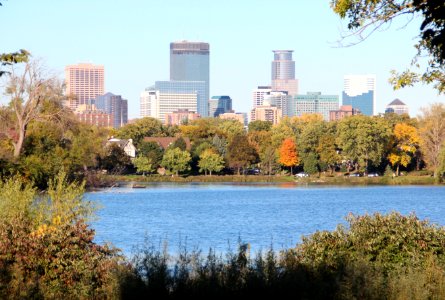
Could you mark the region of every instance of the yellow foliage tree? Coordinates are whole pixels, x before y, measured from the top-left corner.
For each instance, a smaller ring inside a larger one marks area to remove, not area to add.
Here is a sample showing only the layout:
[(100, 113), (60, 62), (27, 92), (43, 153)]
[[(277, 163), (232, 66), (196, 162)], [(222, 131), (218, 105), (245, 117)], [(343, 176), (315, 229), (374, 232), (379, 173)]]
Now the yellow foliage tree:
[(399, 123), (395, 125), (393, 133), (395, 138), (394, 146), (388, 157), (388, 159), (392, 166), (396, 168), (396, 173), (398, 177), (399, 173), (399, 169), (400, 165), (406, 167), (410, 163), (412, 159), (411, 155), (415, 153), (419, 146), (420, 140), (417, 128), (414, 127), (405, 123)]
[(297, 148), (295, 142), (290, 138), (286, 138), (281, 145), (279, 149), (279, 163), (287, 167), (291, 167), (291, 176), (292, 174), (292, 167), (298, 165), (300, 161), (299, 157), (298, 156)]

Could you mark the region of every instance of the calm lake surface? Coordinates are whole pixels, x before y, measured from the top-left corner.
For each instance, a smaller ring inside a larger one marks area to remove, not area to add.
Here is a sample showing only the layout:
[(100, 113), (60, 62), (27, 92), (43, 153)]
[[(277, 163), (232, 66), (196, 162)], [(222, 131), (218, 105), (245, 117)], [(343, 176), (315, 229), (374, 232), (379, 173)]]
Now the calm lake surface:
[(110, 242), (115, 246), (123, 250), (126, 255), (132, 255), (134, 246), (143, 244), (146, 237), (156, 246), (167, 240), (170, 253), (177, 253), (180, 245), (187, 244), (187, 249), (200, 248), (206, 253), (210, 247), (220, 252), (225, 252), (230, 248), (235, 249), (239, 239), (250, 244), (253, 251), (269, 249), (271, 243), (276, 250), (293, 246), (301, 240), (301, 236), (310, 234), (320, 230), (332, 230), (340, 223), (345, 223), (344, 217), (350, 213), (357, 214), (398, 211), (404, 214), (415, 212), (420, 219), (426, 218), (435, 223), (445, 226), (445, 187), (429, 186), (420, 186), (322, 187), (309, 187), (281, 184), (154, 184), (145, 189), (117, 188), (87, 193), (86, 198), (99, 203), (102, 208), (98, 211), (99, 219), (92, 224), (96, 232), (96, 243)]

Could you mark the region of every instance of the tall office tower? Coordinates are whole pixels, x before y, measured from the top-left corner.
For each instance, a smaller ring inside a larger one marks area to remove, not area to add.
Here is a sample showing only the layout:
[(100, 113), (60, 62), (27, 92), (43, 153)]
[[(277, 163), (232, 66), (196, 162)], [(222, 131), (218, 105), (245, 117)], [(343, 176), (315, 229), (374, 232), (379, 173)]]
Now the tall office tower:
[(263, 104), (264, 99), (265, 95), (268, 95), (272, 91), (271, 86), (258, 86), (258, 88), (254, 90), (252, 94), (253, 98), (253, 107), (262, 106)]
[(408, 114), (409, 116), (409, 107), (403, 102), (399, 99), (396, 99), (394, 100), (386, 106), (385, 113), (393, 113), (401, 115), (404, 114)]
[(201, 42), (180, 41), (170, 43), (170, 81), (192, 81), (197, 82), (199, 81), (204, 82), (204, 95), (198, 99), (198, 113), (204, 117), (208, 116), (208, 102), (210, 93), (209, 88), (209, 44)]
[(369, 75), (348, 75), (344, 76), (344, 90), (342, 96), (342, 101), (343, 105), (350, 105), (354, 108), (360, 110), (362, 114), (370, 116), (374, 115), (375, 111), (376, 99), (376, 76), (368, 74)]
[(81, 63), (76, 65), (69, 65), (65, 67), (65, 73), (66, 95), (69, 96), (75, 96), (75, 99), (70, 100), (68, 105), (73, 109), (76, 109), (78, 105), (85, 104), (93, 104), (90, 101), (98, 96), (104, 94), (104, 65), (95, 65), (88, 63)]
[(329, 117), (330, 111), (339, 110), (339, 95), (322, 95), (321, 92), (309, 92), (305, 95), (298, 95), (293, 97), (291, 105), (291, 109), (293, 112), (292, 116), (301, 116), (304, 114), (318, 114), (322, 115), (324, 120), (329, 121)]
[(128, 105), (127, 100), (123, 99), (121, 95), (115, 95), (111, 93), (107, 93), (96, 97), (95, 102), (96, 107), (101, 110), (105, 112), (113, 115), (113, 121), (114, 119), (113, 128), (119, 128), (124, 125), (128, 123)]
[(232, 99), (228, 96), (213, 96), (209, 101), (209, 116), (212, 117), (217, 117), (221, 114), (231, 111), (232, 111)]
[(293, 50), (273, 50), (274, 54), (274, 61), (272, 61), (272, 87), (271, 85), (273, 91), (286, 91), (290, 95), (298, 95), (298, 81), (295, 77), (295, 63), (292, 59), (292, 54)]

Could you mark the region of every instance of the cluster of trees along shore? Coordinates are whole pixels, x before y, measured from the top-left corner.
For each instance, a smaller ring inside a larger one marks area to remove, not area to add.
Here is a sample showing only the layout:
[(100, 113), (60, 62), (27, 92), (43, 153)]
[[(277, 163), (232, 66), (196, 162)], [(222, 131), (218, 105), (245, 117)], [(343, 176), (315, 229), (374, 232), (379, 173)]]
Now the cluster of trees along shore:
[[(395, 212), (385, 215), (347, 216), (348, 226), (339, 225), (335, 230), (317, 232), (302, 239), (301, 243), (290, 249), (277, 252), (272, 249), (251, 255), (248, 244), (240, 243), (238, 250), (222, 256), (211, 250), (206, 254), (181, 248), (177, 257), (170, 256), (168, 250), (146, 245), (132, 258), (125, 258), (117, 248), (94, 243), (94, 231), (87, 225), (96, 207), (83, 198), (85, 183), (94, 183), (96, 172), (122, 173), (136, 171), (140, 173), (153, 173), (160, 165), (173, 174), (188, 174), (228, 172), (242, 173), (253, 166), (265, 174), (278, 174), (284, 168), (291, 173), (297, 169), (310, 173), (327, 172), (385, 172), (398, 174), (402, 171), (423, 170), (438, 178), (445, 173), (445, 105), (432, 104), (424, 108), (418, 118), (394, 115), (349, 117), (338, 122), (324, 122), (318, 115), (308, 115), (298, 118), (285, 118), (278, 126), (259, 121), (250, 123), (247, 131), (236, 121), (205, 118), (177, 127), (165, 127), (157, 120), (144, 118), (117, 130), (99, 128), (79, 123), (71, 111), (63, 107), (63, 84), (56, 78), (47, 76), (39, 63), (31, 60), (29, 52), (21, 50), (14, 53), (0, 54), (0, 80), (4, 81), (4, 94), (10, 101), (8, 105), (0, 107), (0, 299), (90, 299), (201, 298), (266, 296), (273, 298), (293, 297), (299, 299), (445, 299), (445, 228), (422, 221), (413, 215), (403, 216)], [(422, 22), (415, 47), (417, 51), (410, 68), (400, 73), (394, 71), (391, 81), (396, 89), (420, 82), (434, 85), (439, 92), (445, 92), (445, 2), (432, 0), (330, 0), (333, 11), (347, 21), (349, 31), (345, 39), (357, 37), (359, 42), (400, 16), (419, 16)], [(139, 155), (132, 162), (119, 147), (105, 145), (109, 136), (134, 140)], [(144, 137), (181, 137), (166, 149), (145, 141)], [(184, 138), (190, 139), (192, 147), (188, 148)], [(9, 2), (0, 0), (1, 8)]]
[[(105, 170), (110, 174), (140, 173), (144, 175), (154, 173), (161, 167), (165, 168), (168, 174), (185, 174), (190, 175), (223, 173), (245, 174), (253, 170), (265, 175), (280, 174), (286, 172), (302, 171), (312, 174), (342, 172), (375, 172), (399, 175), (401, 171), (424, 170), (429, 171), (436, 177), (442, 177), (445, 169), (445, 105), (437, 103), (423, 108), (419, 117), (411, 118), (406, 115), (386, 114), (382, 116), (351, 116), (339, 121), (326, 122), (318, 114), (310, 114), (299, 117), (284, 118), (279, 124), (273, 126), (268, 121), (255, 121), (250, 123), (247, 130), (237, 120), (224, 120), (217, 118), (202, 118), (181, 126), (165, 126), (158, 120), (151, 118), (143, 118), (117, 129), (100, 128), (80, 123), (71, 111), (61, 104), (64, 98), (62, 83), (54, 78), (44, 76), (38, 62), (25, 60), (18, 70), (12, 67), (4, 76), (7, 84), (5, 91), (10, 100), (9, 105), (0, 107), (0, 172), (4, 177), (18, 173), (43, 188), (47, 186), (47, 179), (53, 177), (62, 167), (71, 179), (87, 179), (93, 185), (95, 176)], [(123, 139), (132, 139), (137, 149), (137, 157), (132, 161), (118, 145), (107, 144), (107, 140), (112, 136)], [(177, 137), (176, 141), (163, 150), (157, 142), (145, 141), (145, 137)], [(20, 52), (15, 54), (26, 58), (27, 54)]]

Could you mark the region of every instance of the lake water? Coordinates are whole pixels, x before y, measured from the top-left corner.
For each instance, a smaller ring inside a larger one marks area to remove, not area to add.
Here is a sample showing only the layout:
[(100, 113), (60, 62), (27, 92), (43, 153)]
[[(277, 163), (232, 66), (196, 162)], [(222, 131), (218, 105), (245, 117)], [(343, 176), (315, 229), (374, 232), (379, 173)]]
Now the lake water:
[(99, 219), (92, 224), (96, 232), (96, 243), (110, 242), (115, 246), (123, 250), (126, 255), (131, 255), (134, 246), (143, 244), (146, 237), (156, 246), (167, 240), (170, 253), (177, 253), (180, 244), (186, 244), (188, 249), (199, 248), (206, 252), (211, 247), (221, 252), (236, 248), (239, 239), (250, 244), (253, 251), (268, 249), (271, 245), (277, 250), (293, 246), (301, 240), (301, 236), (310, 234), (320, 230), (332, 230), (340, 223), (345, 223), (344, 217), (350, 213), (357, 214), (398, 211), (404, 214), (415, 212), (420, 219), (426, 218), (435, 223), (445, 226), (445, 187), (425, 186), (316, 187), (308, 187), (282, 184), (154, 184), (145, 189), (117, 188), (87, 193), (86, 198), (100, 203)]

